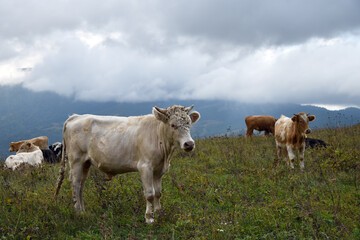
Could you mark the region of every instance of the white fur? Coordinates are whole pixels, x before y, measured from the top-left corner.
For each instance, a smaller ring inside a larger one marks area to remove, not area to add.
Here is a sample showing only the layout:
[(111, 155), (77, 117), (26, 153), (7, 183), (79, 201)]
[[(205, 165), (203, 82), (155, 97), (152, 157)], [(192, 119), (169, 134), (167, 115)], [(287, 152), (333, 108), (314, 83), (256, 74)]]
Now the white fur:
[(22, 164), (27, 164), (31, 166), (35, 166), (36, 167), (42, 164), (43, 160), (43, 155), (41, 150), (37, 150), (33, 152), (27, 152), (17, 153), (16, 155), (12, 155), (7, 158), (5, 162), (5, 166), (14, 170), (20, 166)]

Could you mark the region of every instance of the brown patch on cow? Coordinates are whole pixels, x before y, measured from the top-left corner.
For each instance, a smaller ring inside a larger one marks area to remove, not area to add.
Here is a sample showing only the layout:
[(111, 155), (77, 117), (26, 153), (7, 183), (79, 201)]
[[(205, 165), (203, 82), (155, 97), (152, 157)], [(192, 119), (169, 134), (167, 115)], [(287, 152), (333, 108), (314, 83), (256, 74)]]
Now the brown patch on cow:
[(22, 144), (26, 141), (30, 142), (35, 145), (39, 147), (39, 148), (43, 150), (47, 150), (48, 148), (48, 138), (45, 136), (39, 136), (41, 137), (36, 137), (32, 139), (27, 140), (23, 140), (16, 142), (12, 142), (9, 144), (10, 148), (9, 151), (11, 152), (13, 151), (18, 152)]

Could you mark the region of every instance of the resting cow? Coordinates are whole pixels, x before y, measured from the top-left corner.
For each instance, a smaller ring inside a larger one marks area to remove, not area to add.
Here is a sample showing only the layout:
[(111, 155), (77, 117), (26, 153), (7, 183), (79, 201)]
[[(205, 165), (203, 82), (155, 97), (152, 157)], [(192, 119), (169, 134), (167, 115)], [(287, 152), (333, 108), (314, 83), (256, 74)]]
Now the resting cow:
[(57, 158), (61, 158), (63, 145), (62, 144), (61, 142), (56, 142), (52, 144), (49, 147), (49, 149), (53, 151)]
[(256, 115), (254, 116), (247, 116), (245, 119), (246, 126), (247, 126), (246, 138), (247, 140), (248, 136), (252, 137), (253, 133), (253, 130), (256, 130), (260, 132), (263, 131), (265, 131), (265, 135), (268, 136), (269, 136), (269, 132), (270, 133), (274, 134), (274, 127), (276, 120), (274, 117), (266, 115)]
[(10, 145), (9, 152), (16, 151), (14, 152), (18, 152), (19, 149), (22, 144), (26, 141), (30, 142), (37, 146), (39, 146), (40, 149), (48, 149), (48, 138), (45, 136), (41, 136), (28, 140), (24, 140), (16, 142), (12, 142), (8, 145)]
[(41, 150), (43, 154), (44, 158), (44, 161), (50, 163), (57, 163), (61, 161), (62, 148), (62, 144), (63, 143), (57, 142), (49, 146), (49, 149), (45, 150)]
[[(44, 163), (45, 162), (52, 163), (56, 163), (60, 162), (61, 158), (62, 148), (62, 143), (58, 142), (56, 142), (49, 146), (49, 149), (44, 149), (46, 150), (40, 149), (42, 152), (43, 156)], [(17, 153), (26, 152), (32, 152), (38, 150), (39, 150), (39, 147), (33, 144), (29, 141), (25, 141), (21, 146)]]
[(280, 119), (276, 121), (275, 126), (275, 134), (276, 150), (279, 161), (281, 161), (281, 152), (283, 152), (285, 160), (288, 154), (291, 168), (295, 168), (293, 164), (295, 157), (295, 151), (299, 151), (299, 155), (300, 167), (302, 171), (304, 168), (304, 160), (305, 142), (306, 134), (309, 134), (311, 131), (308, 124), (309, 122), (314, 120), (316, 116), (303, 113), (299, 113), (290, 118), (282, 115)]
[(55, 195), (59, 192), (64, 177), (66, 156), (69, 162), (70, 172), (69, 177), (72, 187), (72, 191), (75, 202), (75, 209), (79, 212), (84, 212), (83, 193), (83, 188), (90, 166), (94, 166), (106, 173), (109, 177), (122, 173), (139, 171), (141, 177), (146, 204), (145, 218), (147, 223), (154, 223), (153, 208), (156, 212), (161, 209), (160, 201), (161, 193), (161, 178), (167, 172), (170, 165), (170, 159), (175, 148), (180, 148), (187, 152), (192, 151), (196, 145), (190, 134), (190, 126), (199, 120), (200, 114), (195, 111), (189, 114), (193, 106), (187, 108), (180, 106), (174, 106), (166, 109), (153, 108), (153, 114), (143, 116), (131, 117), (100, 116), (90, 115), (73, 115), (65, 121), (63, 131), (63, 150), (60, 174)]
[(13, 170), (17, 169), (18, 167), (25, 164), (36, 167), (42, 164), (43, 160), (43, 156), (42, 152), (38, 146), (36, 146), (30, 142), (25, 141), (22, 145), (16, 155), (12, 155), (7, 158), (5, 162), (5, 166), (12, 169)]
[(321, 147), (325, 148), (329, 145), (327, 143), (322, 140), (318, 139), (308, 138), (305, 139), (305, 144), (306, 148), (310, 147), (313, 148), (317, 148)]

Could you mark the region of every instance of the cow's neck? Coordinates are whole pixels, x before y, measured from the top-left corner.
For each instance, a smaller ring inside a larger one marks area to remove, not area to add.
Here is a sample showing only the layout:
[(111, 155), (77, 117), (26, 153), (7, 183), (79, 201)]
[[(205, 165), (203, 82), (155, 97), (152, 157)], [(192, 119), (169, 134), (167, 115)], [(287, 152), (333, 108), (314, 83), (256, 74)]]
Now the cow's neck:
[(162, 154), (163, 160), (165, 160), (166, 163), (169, 163), (171, 157), (175, 147), (175, 145), (173, 141), (173, 138), (170, 131), (168, 126), (165, 124), (161, 122), (160, 121), (158, 128), (158, 134), (157, 132), (158, 139), (158, 144)]
[(301, 144), (303, 141), (305, 137), (305, 134), (302, 132), (297, 123), (293, 123), (291, 129), (291, 139), (292, 137), (291, 141), (294, 146), (297, 145)]

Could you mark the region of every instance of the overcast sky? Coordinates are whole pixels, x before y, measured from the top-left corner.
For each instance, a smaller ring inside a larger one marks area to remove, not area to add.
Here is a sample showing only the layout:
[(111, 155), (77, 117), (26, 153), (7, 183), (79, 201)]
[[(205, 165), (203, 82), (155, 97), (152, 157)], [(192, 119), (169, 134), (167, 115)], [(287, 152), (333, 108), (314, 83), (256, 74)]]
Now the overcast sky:
[(86, 0), (59, 0), (55, 1), (35, 0), (0, 0), (0, 85), (11, 85), (18, 84), (35, 91), (49, 90), (67, 96), (82, 100), (133, 102), (173, 99), (218, 99), (252, 103), (288, 103), (360, 106), (360, 0), (354, 0), (182, 0), (173, 1), (107, 0), (102, 1)]

